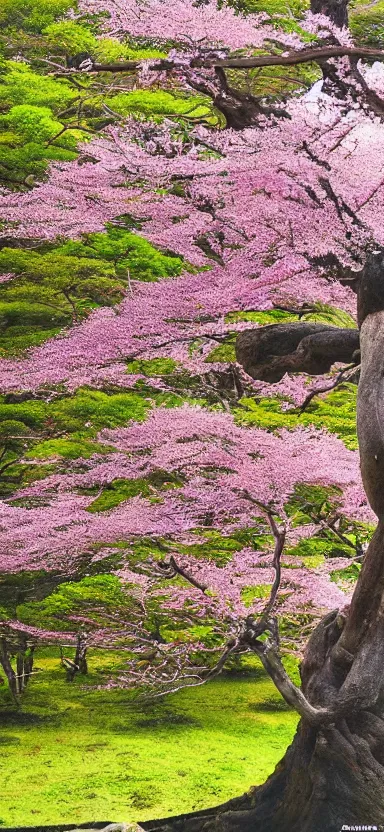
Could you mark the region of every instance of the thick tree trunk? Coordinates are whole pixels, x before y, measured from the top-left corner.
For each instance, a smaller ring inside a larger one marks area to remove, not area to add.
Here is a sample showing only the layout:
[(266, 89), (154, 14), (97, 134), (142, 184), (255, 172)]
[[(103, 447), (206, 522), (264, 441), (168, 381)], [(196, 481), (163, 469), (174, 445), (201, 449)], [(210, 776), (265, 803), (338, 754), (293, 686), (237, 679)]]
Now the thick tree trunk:
[(311, 0), (310, 7), (312, 13), (326, 15), (334, 24), (340, 28), (348, 27), (348, 4), (349, 0)]
[(206, 77), (201, 70), (198, 75), (193, 71), (185, 71), (185, 78), (190, 87), (201, 93), (210, 97), (215, 108), (221, 113), (225, 120), (226, 127), (235, 130), (240, 130), (257, 125), (262, 116), (274, 116), (278, 118), (290, 118), (289, 113), (280, 107), (275, 108), (264, 103), (258, 98), (249, 93), (235, 89), (229, 85), (224, 68), (215, 65), (213, 76), (210, 72)]
[[(362, 276), (359, 294), (360, 337), (362, 368), (358, 400), (358, 432), (363, 480), (369, 502), (380, 520), (367, 552), (350, 606), (344, 610), (331, 612), (321, 621), (309, 640), (301, 668), (302, 688), (307, 710), (299, 725), (296, 736), (285, 757), (265, 784), (222, 806), (203, 812), (141, 824), (148, 831), (203, 832), (339, 832), (344, 826), (381, 827), (384, 823), (384, 253), (376, 252), (369, 258)], [(271, 664), (271, 675), (284, 695), (284, 689)], [(261, 654), (264, 666), (269, 663)]]
[(262, 786), (254, 788), (242, 796), (212, 810), (141, 824), (149, 832), (233, 832), (339, 832), (344, 825), (378, 825), (384, 823), (384, 725), (381, 706), (360, 710), (332, 724), (318, 729), (307, 725), (302, 719), (292, 744), (272, 775)]
[(255, 97), (250, 94), (240, 93), (229, 88), (225, 93), (219, 93), (213, 101), (214, 106), (224, 116), (227, 128), (238, 130), (242, 130), (248, 127), (255, 126), (263, 113), (263, 110)]

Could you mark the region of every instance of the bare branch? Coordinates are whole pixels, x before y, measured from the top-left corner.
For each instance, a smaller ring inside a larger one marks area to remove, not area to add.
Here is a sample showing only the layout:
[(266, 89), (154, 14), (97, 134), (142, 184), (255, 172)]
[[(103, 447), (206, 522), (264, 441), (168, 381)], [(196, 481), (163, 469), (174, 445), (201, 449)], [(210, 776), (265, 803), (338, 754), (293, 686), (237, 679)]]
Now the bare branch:
[[(327, 59), (347, 56), (355, 59), (364, 58), (369, 60), (373, 59), (384, 60), (384, 50), (366, 47), (348, 47), (339, 45), (306, 49), (285, 54), (270, 54), (260, 55), (250, 58), (204, 59), (195, 58), (188, 65), (192, 68), (219, 68), (248, 69), (271, 66), (289, 66), (312, 62), (322, 62)], [(140, 61), (120, 61), (108, 63), (94, 63), (90, 72), (123, 72), (136, 71), (140, 65)], [(176, 64), (172, 61), (165, 59), (153, 62), (150, 68), (154, 71), (169, 71), (176, 68)], [(69, 76), (77, 70), (68, 70)]]
[(349, 381), (359, 369), (360, 365), (352, 364), (342, 369), (333, 382), (329, 385), (311, 390), (299, 408), (301, 414), (305, 411), (315, 396), (331, 391), (343, 382)]
[[(275, 546), (272, 566), (275, 571), (275, 577), (271, 589), (270, 596), (261, 616), (255, 624), (252, 620), (251, 626), (254, 637), (258, 637), (267, 629), (271, 630), (271, 623), (269, 617), (273, 609), (277, 596), (281, 580), (281, 558), (283, 553), (287, 530), (285, 526), (280, 530), (274, 518), (275, 513), (272, 509), (253, 497), (246, 489), (242, 495), (250, 501), (262, 509), (266, 516), (275, 540)], [(248, 619), (248, 624), (251, 620), (252, 619)]]
[(197, 580), (191, 574), (178, 564), (173, 555), (171, 555), (168, 561), (158, 561), (151, 564), (152, 569), (156, 572), (157, 571), (164, 579), (172, 579), (178, 575), (182, 577), (193, 586), (198, 589), (204, 594), (207, 592), (208, 587)]
[(270, 643), (264, 643), (256, 640), (250, 643), (251, 650), (257, 654), (261, 661), (264, 668), (287, 703), (293, 707), (300, 715), (304, 719), (310, 724), (314, 726), (331, 722), (335, 719), (334, 712), (327, 709), (313, 707), (306, 698), (300, 689), (292, 682), (284, 668), (276, 647)]
[(208, 588), (206, 585), (202, 584), (191, 575), (188, 572), (178, 565), (174, 557), (172, 555), (170, 558), (170, 565), (174, 568), (175, 572), (185, 579), (192, 585), (200, 590), (205, 594)]

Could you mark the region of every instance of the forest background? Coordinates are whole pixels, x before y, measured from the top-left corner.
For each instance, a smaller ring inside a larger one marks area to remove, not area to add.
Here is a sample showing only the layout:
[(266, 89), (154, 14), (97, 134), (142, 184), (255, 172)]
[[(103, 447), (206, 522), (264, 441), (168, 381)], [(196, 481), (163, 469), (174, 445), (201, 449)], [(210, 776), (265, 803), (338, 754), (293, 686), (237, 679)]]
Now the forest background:
[[(4, 0), (1, 8), (0, 119), (0, 321), (1, 635), (0, 742), (4, 762), (0, 819), (5, 826), (100, 819), (143, 819), (212, 806), (266, 779), (293, 737), (298, 717), (277, 692), (256, 656), (232, 647), (241, 622), (264, 613), (274, 579), (273, 554), (279, 533), (285, 535), (279, 596), (275, 599), (285, 666), (295, 680), (304, 642), (324, 613), (347, 605), (376, 521), (361, 485), (355, 423), (357, 363), (353, 355), (319, 368), (288, 366), (273, 379), (262, 373), (254, 379), (236, 362), (235, 343), (240, 332), (272, 323), (312, 323), (351, 329), (351, 344), (357, 336), (354, 282), (370, 243), (382, 244), (383, 133), (380, 104), (384, 73), (374, 57), (359, 70), (361, 81), (344, 98), (331, 76), (328, 93), (320, 90), (324, 69), (319, 62), (229, 69), (226, 78), (192, 62), (273, 55), (327, 45), (382, 50), (384, 3), (350, 4), (350, 31), (322, 15), (310, 13), (305, 3), (247, 2), (219, 6), (201, 2), (149, 2)], [(229, 84), (241, 95), (232, 107)]]

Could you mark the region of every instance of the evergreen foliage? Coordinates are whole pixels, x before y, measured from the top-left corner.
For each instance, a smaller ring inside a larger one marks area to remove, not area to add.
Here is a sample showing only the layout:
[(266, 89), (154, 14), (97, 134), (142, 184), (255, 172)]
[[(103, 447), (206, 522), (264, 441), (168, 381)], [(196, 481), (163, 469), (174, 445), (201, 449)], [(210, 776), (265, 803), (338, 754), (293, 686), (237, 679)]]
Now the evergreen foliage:
[(356, 385), (345, 383), (335, 390), (314, 398), (304, 413), (294, 406), (286, 407), (290, 397), (270, 398), (249, 398), (245, 397), (239, 402), (239, 406), (236, 412), (236, 419), (239, 424), (258, 426), (273, 430), (285, 428), (294, 429), (301, 425), (324, 428), (340, 437), (348, 448), (357, 449), (356, 424)]
[(87, 235), (83, 240), (69, 241), (54, 247), (46, 246), (36, 250), (25, 250), (6, 247), (0, 250), (0, 273), (12, 273), (13, 277), (0, 285), (0, 355), (17, 354), (29, 347), (37, 345), (59, 332), (62, 327), (77, 322), (87, 316), (92, 310), (101, 306), (110, 306), (121, 301), (126, 294), (131, 280), (150, 281), (179, 274), (183, 265), (181, 259), (164, 254), (157, 250), (145, 239), (127, 231), (112, 226), (104, 233)]

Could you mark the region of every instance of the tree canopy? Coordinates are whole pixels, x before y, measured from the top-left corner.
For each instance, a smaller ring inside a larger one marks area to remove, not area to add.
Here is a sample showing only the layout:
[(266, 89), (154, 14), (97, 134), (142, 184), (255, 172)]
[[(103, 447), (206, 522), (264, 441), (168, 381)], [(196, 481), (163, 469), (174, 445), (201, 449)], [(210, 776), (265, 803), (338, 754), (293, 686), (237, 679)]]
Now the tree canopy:
[[(120, 647), (127, 654), (123, 673), (105, 684), (141, 688), (158, 695), (209, 680), (235, 655), (256, 652), (283, 696), (313, 729), (336, 720), (334, 701), (319, 694), (305, 662), (302, 691), (290, 681), (281, 658), (302, 655), (309, 632), (319, 639), (323, 622), (347, 621), (352, 595), (377, 518), (381, 519), (380, 476), (373, 487), (370, 463), (363, 466), (364, 492), (355, 425), (356, 392), (361, 360), (370, 353), (371, 323), (383, 309), (380, 286), (384, 240), (384, 37), (376, 3), (348, 9), (346, 3), (283, 4), (202, 0), (89, 0), (54, 2), (7, 0), (1, 9), (0, 116), (0, 336), (1, 378), (0, 417), (1, 558), (0, 562), (1, 664), (16, 702), (31, 674), (35, 646), (69, 639), (76, 649), (73, 673), (85, 666), (87, 645)], [(360, 641), (345, 636), (345, 648), (361, 672)], [(289, 831), (318, 832), (316, 809), (306, 822)], [(350, 811), (352, 820), (365, 821), (363, 805)], [(339, 692), (347, 682), (335, 672)], [(357, 622), (352, 601), (350, 630)]]

